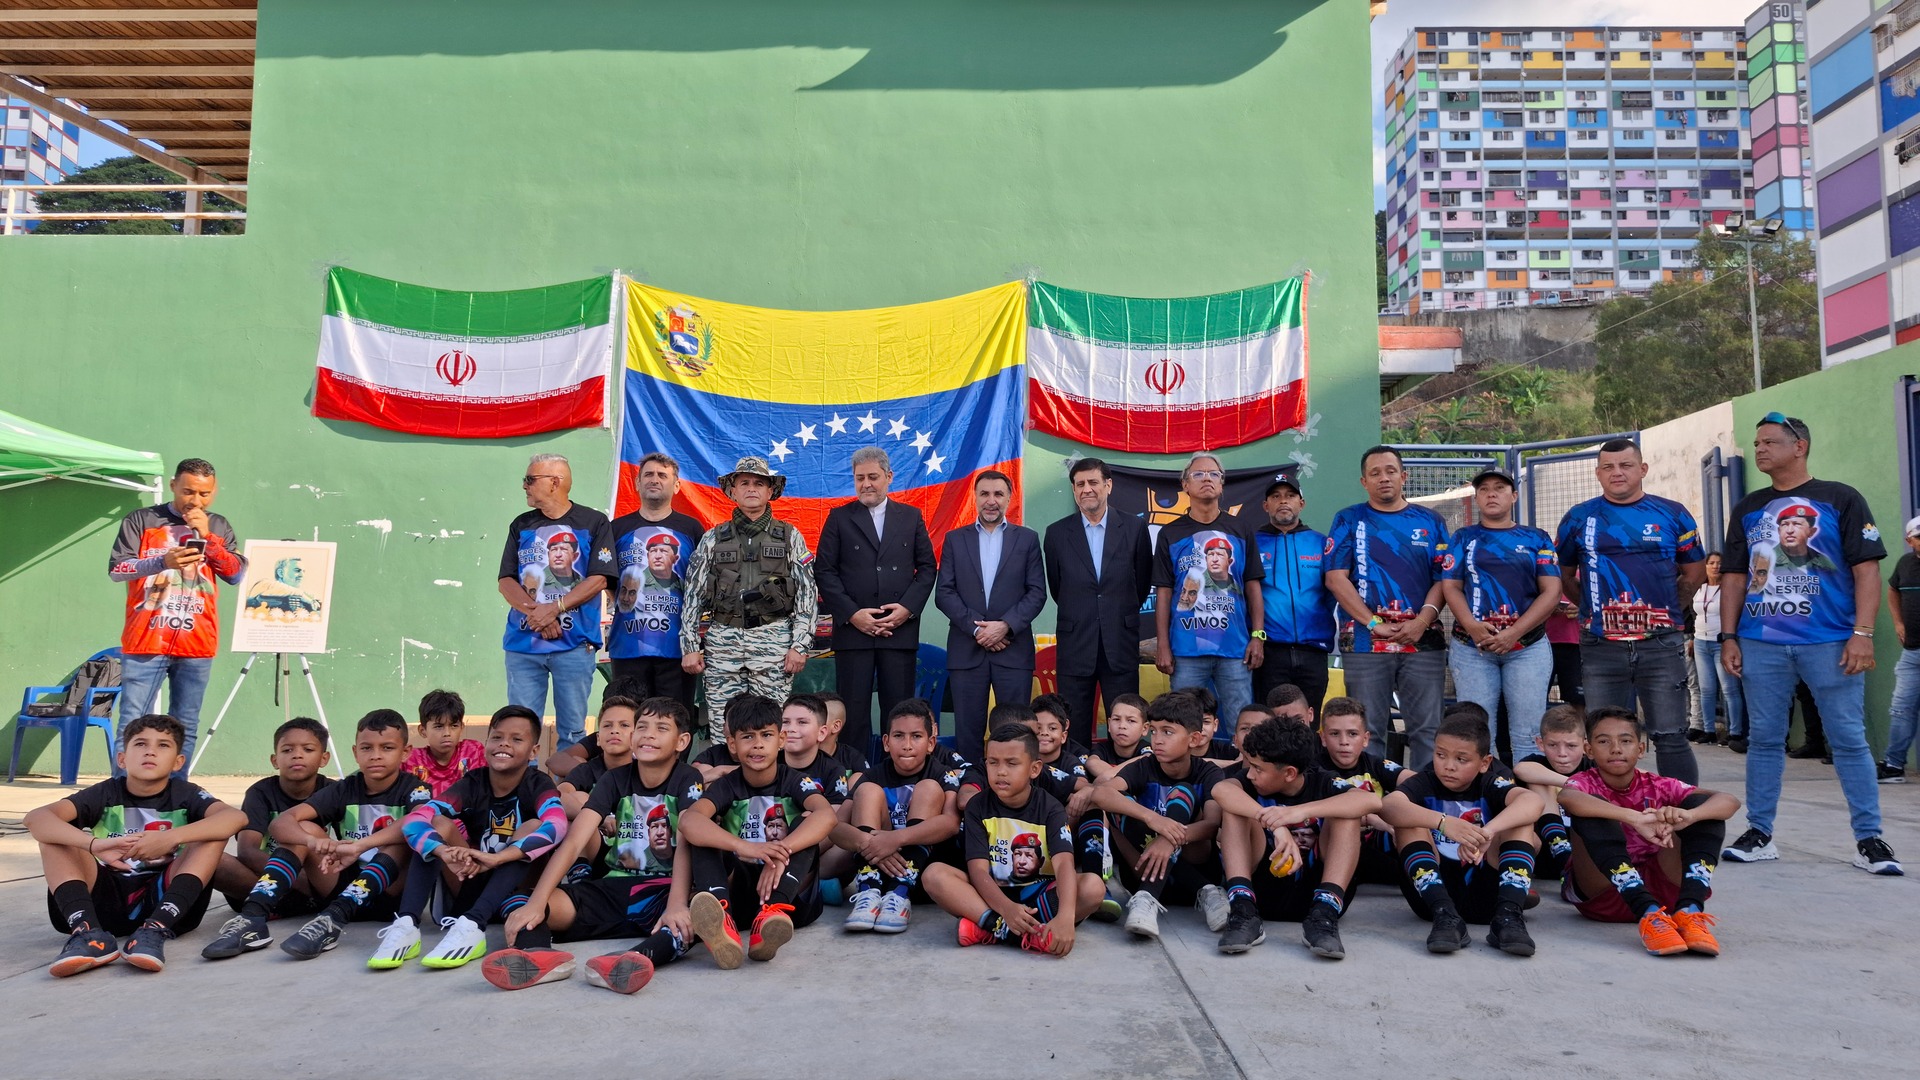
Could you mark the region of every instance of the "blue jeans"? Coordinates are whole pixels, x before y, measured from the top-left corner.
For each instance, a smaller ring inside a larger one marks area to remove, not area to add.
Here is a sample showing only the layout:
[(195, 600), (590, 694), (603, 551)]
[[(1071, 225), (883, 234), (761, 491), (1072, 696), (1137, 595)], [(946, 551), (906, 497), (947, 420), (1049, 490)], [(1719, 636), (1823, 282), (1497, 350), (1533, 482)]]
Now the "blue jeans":
[(1407, 653), (1343, 652), (1343, 667), (1348, 694), (1362, 703), (1370, 733), (1369, 751), (1384, 758), (1388, 756), (1387, 740), (1396, 695), (1399, 703), (1407, 741), (1405, 766), (1418, 770), (1431, 763), (1434, 737), (1442, 718), (1447, 652), (1438, 650)]
[(1700, 706), (1703, 728), (1710, 733), (1714, 731), (1716, 709), (1722, 696), (1726, 706), (1729, 737), (1745, 735), (1747, 731), (1746, 710), (1741, 680), (1727, 672), (1721, 665), (1721, 642), (1694, 639), (1696, 667), (1700, 692)]
[(1785, 646), (1742, 637), (1740, 643), (1749, 719), (1749, 748), (1746, 779), (1747, 820), (1751, 827), (1771, 836), (1780, 794), (1790, 716), (1797, 681), (1806, 683), (1819, 709), (1836, 772), (1851, 812), (1851, 822), (1856, 841), (1878, 836), (1881, 830), (1877, 777), (1873, 756), (1866, 740), (1864, 706), (1865, 674), (1845, 675), (1840, 665), (1845, 642)]
[(1884, 759), (1887, 764), (1904, 769), (1915, 738), (1917, 723), (1920, 719), (1920, 649), (1903, 650), (1895, 669), (1895, 682), (1889, 710), (1889, 739), (1887, 752)]
[[(197, 726), (213, 663), (213, 658), (186, 658), (155, 654), (123, 655), (119, 713), (120, 731), (131, 720), (155, 711), (163, 682), (168, 688), (168, 713), (181, 723), (186, 732), (182, 754), (189, 766), (197, 739)], [(176, 775), (184, 778), (189, 770), (184, 766)]]
[(1581, 648), (1584, 691), (1587, 709), (1610, 706), (1639, 710), (1656, 751), (1659, 773), (1695, 785), (1699, 779), (1697, 762), (1686, 736), (1690, 709), (1684, 635), (1678, 632), (1637, 641), (1611, 641), (1583, 634)]
[(549, 678), (552, 684), (556, 725), (556, 752), (574, 745), (584, 738), (584, 718), (595, 672), (596, 649), (591, 646), (583, 646), (562, 652), (534, 654), (508, 651), (505, 656), (509, 703), (529, 708), (544, 716)]
[(1241, 657), (1194, 656), (1188, 657), (1175, 655), (1170, 687), (1175, 690), (1204, 687), (1214, 694), (1218, 702), (1218, 738), (1230, 740), (1234, 735), (1241, 709), (1252, 702), (1252, 673)]
[(1481, 705), (1491, 717), (1496, 717), (1503, 696), (1508, 714), (1510, 751), (1514, 761), (1534, 752), (1553, 671), (1552, 645), (1544, 636), (1531, 645), (1505, 654), (1493, 654), (1456, 639), (1448, 650), (1457, 699)]

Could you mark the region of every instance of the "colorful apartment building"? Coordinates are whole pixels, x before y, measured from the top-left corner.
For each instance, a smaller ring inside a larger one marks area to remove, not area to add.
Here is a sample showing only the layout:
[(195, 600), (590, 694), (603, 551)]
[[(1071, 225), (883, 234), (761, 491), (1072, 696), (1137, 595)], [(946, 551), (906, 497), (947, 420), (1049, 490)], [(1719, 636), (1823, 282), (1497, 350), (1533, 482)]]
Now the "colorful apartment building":
[(1755, 216), (1760, 219), (1780, 219), (1782, 231), (1797, 239), (1808, 237), (1814, 226), (1813, 164), (1806, 99), (1807, 53), (1804, 10), (1798, 0), (1764, 3), (1746, 19), (1746, 73)]

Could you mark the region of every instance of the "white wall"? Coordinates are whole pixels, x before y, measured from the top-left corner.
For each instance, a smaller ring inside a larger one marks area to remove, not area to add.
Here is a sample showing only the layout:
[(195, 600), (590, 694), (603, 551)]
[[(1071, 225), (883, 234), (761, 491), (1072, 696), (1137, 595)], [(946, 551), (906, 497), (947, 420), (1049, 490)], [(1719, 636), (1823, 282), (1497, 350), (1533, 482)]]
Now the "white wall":
[(1701, 458), (1717, 446), (1729, 456), (1741, 450), (1733, 435), (1733, 406), (1730, 400), (1644, 430), (1641, 434), (1642, 454), (1650, 468), (1644, 484), (1647, 491), (1681, 502), (1698, 518), (1702, 512)]
[(1816, 168), (1823, 171), (1831, 165), (1852, 158), (1862, 148), (1880, 138), (1877, 92), (1869, 90), (1861, 93), (1834, 111), (1823, 116), (1812, 124), (1812, 141)]

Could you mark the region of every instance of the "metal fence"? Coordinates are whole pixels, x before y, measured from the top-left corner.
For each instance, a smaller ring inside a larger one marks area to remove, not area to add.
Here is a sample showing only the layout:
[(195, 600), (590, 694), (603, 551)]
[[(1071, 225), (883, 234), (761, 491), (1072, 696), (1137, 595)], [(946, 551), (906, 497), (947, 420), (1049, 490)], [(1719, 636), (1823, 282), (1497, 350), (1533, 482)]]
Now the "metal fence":
[(1452, 530), (1475, 521), (1475, 512), (1469, 487), (1473, 476), (1488, 469), (1500, 469), (1518, 480), (1517, 520), (1552, 533), (1569, 508), (1597, 493), (1592, 467), (1602, 443), (1621, 438), (1639, 441), (1639, 432), (1616, 432), (1570, 439), (1513, 444), (1398, 444), (1408, 472), (1405, 496), (1439, 512)]
[[(203, 221), (235, 220), (244, 222), (246, 211), (208, 211), (202, 209), (203, 194), (214, 193), (244, 202), (247, 186), (242, 184), (82, 185), (78, 184), (48, 185), (9, 184), (0, 187), (0, 236), (28, 234), (30, 222), (62, 220), (130, 220), (179, 221), (185, 234), (198, 235)], [(108, 211), (69, 213), (39, 212), (36, 195), (47, 192), (146, 193), (183, 192), (184, 210), (177, 212), (118, 212)]]

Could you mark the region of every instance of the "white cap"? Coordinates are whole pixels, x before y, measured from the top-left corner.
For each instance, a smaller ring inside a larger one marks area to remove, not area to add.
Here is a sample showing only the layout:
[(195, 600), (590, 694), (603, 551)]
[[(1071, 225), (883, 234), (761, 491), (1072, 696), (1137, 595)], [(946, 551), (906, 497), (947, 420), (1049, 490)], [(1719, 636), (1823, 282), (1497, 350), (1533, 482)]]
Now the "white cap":
[(1920, 535), (1920, 516), (1916, 516), (1908, 520), (1905, 526), (1904, 533), (1905, 537), (1912, 538)]

